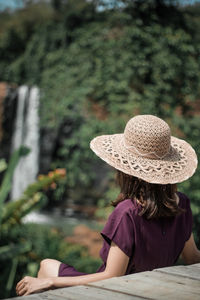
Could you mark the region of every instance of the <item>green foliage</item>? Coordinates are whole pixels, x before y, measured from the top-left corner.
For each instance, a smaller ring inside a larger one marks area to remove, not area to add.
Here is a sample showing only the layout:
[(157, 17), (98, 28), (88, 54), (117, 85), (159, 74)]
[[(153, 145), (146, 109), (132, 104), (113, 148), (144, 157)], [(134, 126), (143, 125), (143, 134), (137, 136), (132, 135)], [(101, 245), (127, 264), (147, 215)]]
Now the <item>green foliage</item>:
[(4, 172), (2, 171), (6, 170), (7, 166), (7, 164), (5, 160), (6, 159), (1, 159), (0, 162), (0, 172)]
[[(191, 179), (180, 184), (179, 185), (181, 190), (191, 197), (191, 204), (193, 215), (193, 228), (196, 244), (197, 242), (198, 247), (200, 247), (200, 191), (199, 186), (200, 168), (198, 167), (195, 174)], [(194, 116), (190, 115), (183, 118), (177, 118), (175, 121), (178, 127), (185, 134), (184, 138), (193, 146), (197, 154), (198, 160), (198, 162), (200, 158), (199, 135), (199, 117), (198, 115)]]
[(111, 206), (112, 201), (114, 201), (117, 197), (120, 192), (120, 190), (118, 186), (116, 186), (114, 175), (112, 172), (110, 175), (109, 182), (109, 186), (110, 188), (105, 192), (104, 197), (99, 199), (97, 203), (97, 209), (95, 213), (95, 216), (99, 219), (107, 220), (114, 208), (115, 207)]
[[(198, 6), (182, 7), (176, 6), (176, 2), (156, 1), (114, 1), (108, 5), (95, 1), (52, 1), (50, 5), (40, 2), (29, 5), (23, 10), (11, 16), (3, 16), (2, 26), (9, 29), (0, 32), (0, 53), (4, 53), (0, 62), (2, 66), (2, 79), (19, 83), (39, 84), (42, 92), (40, 112), (41, 128), (51, 130), (58, 136), (58, 140), (52, 161), (51, 168), (64, 167), (68, 170), (67, 191), (67, 196), (77, 201), (84, 199), (85, 203), (102, 199), (106, 184), (99, 184), (108, 172), (89, 149), (89, 142), (95, 135), (122, 132), (127, 119), (138, 113), (153, 114), (165, 119), (172, 126), (172, 133), (179, 137), (183, 137), (191, 143), (197, 151), (199, 156), (199, 133), (196, 112), (198, 108), (197, 100), (200, 94), (200, 70), (199, 57), (200, 43), (198, 31), (200, 22)], [(198, 169), (197, 174), (188, 182), (181, 185), (181, 189), (189, 195), (196, 205), (199, 201)], [(38, 13), (38, 22), (32, 22), (35, 11), (45, 5), (46, 9)], [(20, 51), (13, 52), (11, 40), (20, 45)], [(104, 10), (97, 10), (99, 4), (104, 5)], [(29, 23), (25, 11), (27, 16), (31, 16)], [(24, 25), (28, 23), (28, 30)]]
[[(69, 171), (68, 187), (73, 188), (78, 185), (86, 186), (92, 183), (95, 176), (91, 166), (91, 158), (94, 162), (94, 157), (91, 153), (88, 146), (91, 139), (96, 135), (123, 131), (125, 122), (133, 115), (138, 112), (155, 114), (167, 120), (177, 118), (176, 109), (180, 107), (184, 115), (179, 118), (185, 118), (185, 114), (191, 107), (199, 93), (200, 70), (197, 57), (198, 50), (192, 44), (192, 37), (182, 29), (164, 28), (158, 24), (153, 24), (145, 27), (139, 20), (133, 20), (131, 25), (115, 26), (105, 23), (102, 31), (102, 23), (94, 23), (78, 29), (74, 33), (74, 42), (69, 46), (67, 51), (57, 51), (49, 55), (46, 61), (41, 83), (45, 95), (41, 100), (41, 126), (49, 126), (55, 130), (57, 126), (62, 133), (60, 146), (56, 154), (57, 159), (53, 163), (53, 167), (62, 166), (64, 161)], [(56, 98), (56, 109), (54, 103)]]
[[(0, 244), (0, 259), (2, 267), (2, 279), (0, 285), (0, 289), (2, 290), (6, 283), (6, 288), (2, 296), (5, 297), (9, 296), (14, 293), (14, 281), (16, 284), (16, 279), (18, 275), (17, 271), (21, 264), (21, 260), (32, 252), (34, 247), (34, 241), (28, 235), (22, 234), (23, 226), (21, 222), (22, 218), (34, 209), (43, 206), (45, 198), (43, 191), (53, 185), (54, 187), (65, 175), (65, 170), (61, 169), (50, 172), (47, 176), (40, 175), (37, 181), (29, 186), (25, 191), (21, 198), (15, 201), (1, 204), (1, 211)], [(14, 153), (12, 157), (2, 183), (2, 187), (3, 189), (6, 183), (6, 192), (2, 193), (2, 198), (4, 201), (9, 190), (12, 174), (21, 154), (27, 153), (27, 149), (20, 149)], [(26, 260), (27, 270), (30, 275), (37, 271), (38, 265), (36, 267), (36, 262), (30, 260)]]
[(53, 172), (49, 172), (48, 176), (40, 175), (38, 181), (28, 186), (24, 192), (21, 198), (15, 201), (9, 202), (3, 206), (2, 211), (2, 222), (1, 226), (0, 233), (4, 231), (9, 233), (10, 228), (20, 223), (22, 218), (34, 209), (40, 207), (44, 204), (46, 199), (44, 193), (41, 192), (47, 189), (53, 184), (60, 181), (65, 175), (65, 170), (56, 170)]
[[(16, 11), (15, 13), (10, 13), (2, 12), (0, 19), (0, 67), (1, 71), (0, 80), (12, 81), (18, 83), (17, 79), (23, 76), (22, 71), (18, 73), (19, 69), (23, 64), (23, 60), (21, 56), (24, 52), (26, 47), (27, 42), (30, 40), (35, 31), (42, 26), (47, 22), (53, 17), (53, 11), (51, 7), (40, 1), (40, 3), (33, 4), (27, 5), (24, 9)], [(10, 69), (10, 64), (12, 66)]]
[[(5, 175), (4, 175), (0, 189), (0, 224), (1, 226), (3, 207), (2, 209), (3, 204), (6, 199), (11, 188), (12, 178), (14, 170), (21, 156), (27, 155), (29, 153), (29, 149), (23, 146), (23, 147), (20, 148), (13, 153), (7, 168)], [(1, 167), (5, 170), (6, 166), (4, 161), (1, 161), (2, 164), (4, 162), (4, 165)]]
[(1, 261), (9, 259), (11, 259), (15, 256), (22, 254), (31, 250), (31, 244), (29, 243), (24, 243), (22, 244), (14, 245), (10, 244), (12, 245), (1, 246), (0, 249), (0, 259)]
[(88, 251), (86, 248), (80, 245), (76, 244), (70, 244), (65, 242), (67, 241), (62, 241), (60, 244), (59, 252), (58, 253), (60, 262), (61, 261), (70, 263), (70, 265), (74, 266), (78, 271), (86, 273), (92, 273), (96, 271), (102, 262), (100, 259), (96, 259), (89, 256)]
[[(19, 241), (24, 248), (18, 247), (18, 256), (16, 256), (14, 244), (6, 248), (0, 247), (0, 254), (2, 250), (5, 254), (4, 258), (1, 262), (1, 266), (3, 271), (1, 275), (0, 287), (2, 292), (1, 297), (15, 296), (15, 285), (22, 277), (27, 275), (32, 276), (36, 276), (39, 269), (40, 260), (47, 258), (52, 258), (74, 265), (79, 271), (87, 273), (88, 272), (95, 272), (101, 263), (100, 259), (95, 259), (89, 256), (87, 249), (79, 245), (71, 245), (65, 241), (65, 233), (55, 228), (50, 228), (49, 226), (34, 224), (24, 224), (22, 225), (13, 227), (9, 237), (16, 245)], [(6, 249), (10, 254), (12, 253), (13, 257), (18, 259), (14, 278), (12, 286), (12, 289), (9, 294), (5, 290), (5, 286), (7, 282), (9, 272), (7, 272), (12, 266), (12, 257), (6, 254)], [(2, 236), (1, 241), (7, 238), (6, 236)]]
[(77, 261), (74, 264), (74, 266), (78, 271), (86, 273), (95, 273), (102, 263), (102, 260), (100, 258), (98, 259), (91, 257), (88, 255), (84, 257), (77, 257)]
[(3, 215), (1, 227), (1, 231), (0, 232), (4, 231), (8, 233), (9, 235), (9, 232), (10, 228), (20, 223), (20, 222), (22, 218), (23, 217), (29, 213), (38, 206), (41, 207), (43, 203), (44, 197), (45, 196), (41, 193), (34, 193), (36, 194), (31, 197), (23, 196), (22, 198), (13, 202), (10, 202), (3, 207)]
[[(35, 183), (28, 186), (21, 198), (15, 201), (6, 203), (2, 207), (2, 221), (0, 229), (0, 247), (1, 277), (0, 285), (1, 297), (6, 297), (15, 296), (15, 287), (17, 282), (25, 275), (36, 276), (39, 268), (40, 261), (48, 257), (72, 264), (79, 270), (83, 272), (94, 272), (100, 266), (100, 259), (95, 259), (90, 257), (86, 248), (78, 245), (70, 245), (65, 240), (65, 233), (55, 228), (51, 228), (40, 225), (32, 224), (22, 224), (22, 218), (34, 209), (43, 205), (46, 200), (44, 193), (49, 188), (55, 189), (57, 184), (64, 179), (66, 173), (64, 169), (57, 169), (48, 173), (48, 175), (40, 175)], [(9, 177), (17, 162), (15, 154), (8, 166)], [(5, 169), (5, 163), (2, 163), (2, 169)], [(7, 174), (5, 177), (10, 179)]]
[[(199, 127), (200, 61), (199, 55), (200, 47), (199, 31), (200, 25), (199, 6), (181, 7), (176, 6), (176, 1), (112, 1), (111, 5), (101, 1), (62, 1), (54, 0), (49, 4), (39, 1), (12, 15), (4, 15), (0, 20), (0, 57), (1, 80), (23, 84), (37, 84), (41, 87), (40, 128), (53, 131), (57, 137), (51, 168), (65, 167), (68, 171), (66, 187), (68, 197), (83, 203), (99, 200), (98, 216), (102, 217), (104, 204), (116, 198), (115, 189), (108, 175), (110, 171), (89, 149), (89, 142), (96, 135), (122, 132), (128, 119), (138, 113), (153, 114), (165, 119), (171, 126), (173, 135), (187, 140), (195, 148), (199, 159)], [(194, 217), (194, 233), (199, 246), (200, 226), (199, 209), (200, 197), (198, 168), (195, 176), (180, 185), (179, 189), (184, 192), (191, 198)], [(58, 246), (52, 246), (45, 253), (41, 237), (40, 241), (42, 248), (37, 245), (39, 253), (37, 257), (58, 252)], [(55, 196), (59, 198), (63, 191), (62, 187), (60, 191), (55, 190)], [(104, 10), (96, 9), (99, 3), (104, 6)], [(33, 265), (29, 268), (34, 270), (36, 261), (32, 261)], [(75, 261), (73, 250), (70, 259)], [(84, 257), (84, 250), (80, 250), (82, 257)], [(109, 186), (112, 193), (106, 192)], [(77, 254), (79, 249), (73, 249)], [(45, 4), (45, 9), (40, 8)]]

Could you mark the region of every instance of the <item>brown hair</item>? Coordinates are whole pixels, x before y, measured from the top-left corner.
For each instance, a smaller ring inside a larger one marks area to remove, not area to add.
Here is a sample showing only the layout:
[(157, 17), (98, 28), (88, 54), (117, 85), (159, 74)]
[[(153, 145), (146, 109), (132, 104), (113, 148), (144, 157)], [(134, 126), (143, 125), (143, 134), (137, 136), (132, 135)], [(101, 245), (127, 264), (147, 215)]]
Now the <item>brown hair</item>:
[(176, 184), (154, 184), (146, 182), (136, 177), (129, 175), (117, 170), (117, 182), (120, 187), (121, 191), (116, 200), (112, 202), (112, 206), (117, 206), (121, 202), (127, 199), (137, 200), (141, 206), (140, 210), (139, 215), (147, 218), (147, 219), (163, 217), (170, 217), (175, 216), (185, 211), (179, 207), (176, 200), (177, 198), (176, 193), (177, 189)]

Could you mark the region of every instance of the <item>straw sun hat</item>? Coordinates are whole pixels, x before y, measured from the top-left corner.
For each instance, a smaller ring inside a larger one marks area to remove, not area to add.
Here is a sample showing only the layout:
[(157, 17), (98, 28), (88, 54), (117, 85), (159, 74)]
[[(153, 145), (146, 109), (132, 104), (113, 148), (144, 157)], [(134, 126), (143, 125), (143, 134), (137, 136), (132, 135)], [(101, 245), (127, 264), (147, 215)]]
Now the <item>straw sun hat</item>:
[(122, 134), (104, 135), (96, 137), (91, 141), (90, 146), (97, 156), (98, 156), (113, 167), (127, 174), (135, 176), (144, 180), (150, 183), (165, 184), (172, 184), (184, 181), (193, 175), (197, 166), (197, 157), (193, 148), (186, 141), (171, 136), (170, 128), (166, 122), (156, 116), (150, 115), (138, 115), (129, 120)]

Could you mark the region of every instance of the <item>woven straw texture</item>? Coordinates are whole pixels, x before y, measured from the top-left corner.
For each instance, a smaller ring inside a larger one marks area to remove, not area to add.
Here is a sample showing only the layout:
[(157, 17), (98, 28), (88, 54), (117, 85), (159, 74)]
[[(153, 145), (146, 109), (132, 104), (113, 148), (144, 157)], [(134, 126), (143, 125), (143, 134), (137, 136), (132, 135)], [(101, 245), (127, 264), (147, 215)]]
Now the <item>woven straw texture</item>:
[(150, 115), (139, 115), (129, 120), (126, 126), (123, 134), (105, 135), (94, 138), (90, 144), (91, 149), (103, 160), (113, 167), (127, 174), (135, 176), (144, 180), (150, 183), (165, 184), (171, 184), (181, 182), (187, 179), (193, 175), (197, 166), (197, 157), (193, 148), (186, 141), (171, 136), (171, 132), (167, 123), (158, 117)]

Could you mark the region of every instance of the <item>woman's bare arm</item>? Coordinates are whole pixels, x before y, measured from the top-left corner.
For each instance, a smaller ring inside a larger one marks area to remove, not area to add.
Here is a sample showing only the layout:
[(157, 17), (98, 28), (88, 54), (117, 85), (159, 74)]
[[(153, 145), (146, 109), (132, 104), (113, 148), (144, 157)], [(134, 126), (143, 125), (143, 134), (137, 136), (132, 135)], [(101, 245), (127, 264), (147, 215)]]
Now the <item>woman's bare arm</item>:
[(71, 286), (87, 284), (88, 283), (105, 279), (117, 276), (121, 276), (125, 274), (128, 264), (129, 258), (116, 244), (112, 243), (110, 249), (107, 260), (106, 267), (105, 271), (97, 273), (85, 275), (70, 277), (62, 277), (40, 278), (35, 278), (27, 276), (18, 283), (16, 287), (16, 291), (19, 296), (32, 294), (33, 293), (42, 291), (54, 288), (58, 288)]
[(125, 273), (128, 265), (129, 259), (129, 258), (116, 244), (112, 243), (110, 249), (107, 260), (106, 268), (105, 271), (98, 273), (91, 274), (72, 277), (58, 277), (52, 278), (52, 287), (57, 288), (64, 287), (68, 286), (81, 285), (96, 281), (118, 276), (123, 276)]
[(181, 256), (183, 260), (186, 264), (189, 264), (200, 263), (200, 252), (197, 248), (196, 244), (194, 240), (193, 234), (191, 234), (190, 239), (186, 242), (183, 250), (181, 254)]

